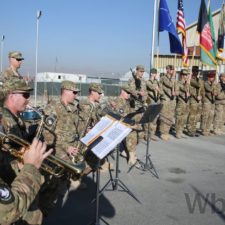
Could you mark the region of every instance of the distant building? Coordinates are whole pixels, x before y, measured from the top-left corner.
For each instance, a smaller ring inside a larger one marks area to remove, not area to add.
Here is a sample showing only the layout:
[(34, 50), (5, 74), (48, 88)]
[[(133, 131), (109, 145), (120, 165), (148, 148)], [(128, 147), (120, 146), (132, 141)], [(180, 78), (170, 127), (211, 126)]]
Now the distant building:
[(53, 82), (60, 83), (64, 80), (70, 80), (79, 83), (86, 83), (87, 81), (87, 75), (81, 74), (71, 74), (63, 73), (45, 72), (41, 72), (43, 73), (38, 73), (36, 78), (37, 80), (37, 82)]

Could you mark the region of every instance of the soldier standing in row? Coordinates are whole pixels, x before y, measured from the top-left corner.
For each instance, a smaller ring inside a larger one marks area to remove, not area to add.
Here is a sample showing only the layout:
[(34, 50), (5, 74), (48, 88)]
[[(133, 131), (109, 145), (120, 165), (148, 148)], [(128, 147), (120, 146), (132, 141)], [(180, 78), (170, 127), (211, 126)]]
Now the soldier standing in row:
[[(158, 76), (157, 71), (154, 67), (150, 71), (150, 77), (148, 81), (146, 82), (148, 97), (147, 101), (148, 101), (150, 105), (153, 104), (159, 104), (163, 98), (163, 94), (161, 84), (158, 80)], [(153, 122), (149, 123), (150, 124), (146, 126), (146, 130), (149, 125), (150, 139), (154, 141), (158, 141), (158, 137), (154, 134), (156, 134), (157, 123), (158, 117), (156, 117)]]
[(177, 102), (175, 111), (176, 123), (175, 122), (176, 138), (178, 138), (179, 139), (183, 137), (184, 136), (182, 136), (185, 123), (186, 123), (189, 110), (189, 103), (190, 91), (189, 74), (188, 70), (184, 69), (182, 69), (180, 73), (180, 79), (177, 84)]
[(217, 85), (215, 79), (216, 71), (212, 71), (208, 73), (207, 80), (204, 84), (205, 91), (205, 95), (203, 99), (203, 103), (202, 122), (202, 134), (205, 136), (213, 135), (210, 133), (210, 129), (213, 121), (215, 109), (215, 98), (218, 94)]
[(200, 117), (201, 112), (202, 108), (202, 98), (204, 95), (204, 82), (198, 77), (199, 71), (199, 67), (197, 66), (193, 66), (192, 69), (192, 74), (190, 82), (190, 94), (189, 113), (188, 117), (187, 124), (188, 135), (192, 137), (196, 136), (200, 136), (196, 133), (197, 126), (197, 123)]
[(225, 118), (225, 73), (221, 73), (220, 76), (220, 82), (217, 84), (218, 94), (215, 99), (215, 111), (214, 122), (213, 126), (214, 134), (219, 135), (223, 134), (224, 133), (223, 126), (224, 128)]
[(160, 132), (160, 136), (162, 140), (169, 140), (169, 132), (171, 127), (174, 122), (174, 116), (176, 104), (176, 74), (173, 65), (169, 65), (165, 68), (167, 69), (167, 73), (160, 79), (160, 82), (162, 86), (163, 96), (164, 94), (164, 100), (162, 101), (163, 105), (163, 107), (160, 113), (160, 123), (159, 128)]

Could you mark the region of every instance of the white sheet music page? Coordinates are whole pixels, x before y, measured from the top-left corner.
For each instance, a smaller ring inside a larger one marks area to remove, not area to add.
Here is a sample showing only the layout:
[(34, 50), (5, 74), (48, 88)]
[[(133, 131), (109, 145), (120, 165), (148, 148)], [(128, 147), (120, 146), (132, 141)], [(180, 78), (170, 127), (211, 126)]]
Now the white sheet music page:
[(111, 126), (112, 126), (112, 124), (116, 122), (116, 120), (110, 117), (106, 116), (103, 116), (100, 121), (87, 133), (84, 137), (80, 139), (86, 146), (88, 146), (95, 140), (106, 130)]
[(104, 138), (93, 148), (92, 149), (93, 153), (99, 158), (102, 159), (112, 151), (116, 146), (117, 145), (132, 131), (132, 129), (124, 124), (118, 121), (116, 121), (104, 132), (100, 135)]

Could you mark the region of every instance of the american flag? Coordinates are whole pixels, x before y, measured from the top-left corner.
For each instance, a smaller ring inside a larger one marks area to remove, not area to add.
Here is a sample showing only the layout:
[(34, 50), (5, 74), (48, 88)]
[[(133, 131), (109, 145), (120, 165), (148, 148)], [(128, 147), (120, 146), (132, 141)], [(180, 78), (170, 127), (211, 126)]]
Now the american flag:
[(186, 39), (186, 25), (184, 16), (183, 1), (184, 0), (178, 0), (178, 7), (177, 16), (177, 20), (176, 27), (179, 34), (180, 32), (182, 37), (183, 53), (183, 66), (189, 67), (188, 50)]

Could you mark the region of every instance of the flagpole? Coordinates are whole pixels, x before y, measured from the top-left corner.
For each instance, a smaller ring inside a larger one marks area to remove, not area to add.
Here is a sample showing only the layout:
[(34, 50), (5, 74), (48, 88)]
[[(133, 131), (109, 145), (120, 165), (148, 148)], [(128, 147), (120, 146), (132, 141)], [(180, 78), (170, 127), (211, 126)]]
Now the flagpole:
[(160, 42), (159, 27), (159, 10), (160, 0), (158, 2), (158, 27), (157, 32), (158, 30), (157, 34), (158, 38), (157, 39), (157, 57), (156, 68), (158, 72), (159, 64), (158, 66), (159, 62), (159, 46)]
[(155, 35), (156, 19), (156, 12), (157, 0), (154, 0), (154, 8), (153, 19), (153, 23), (152, 36), (152, 40), (151, 53), (151, 57), (150, 68), (153, 68), (154, 64), (154, 53), (155, 39)]

